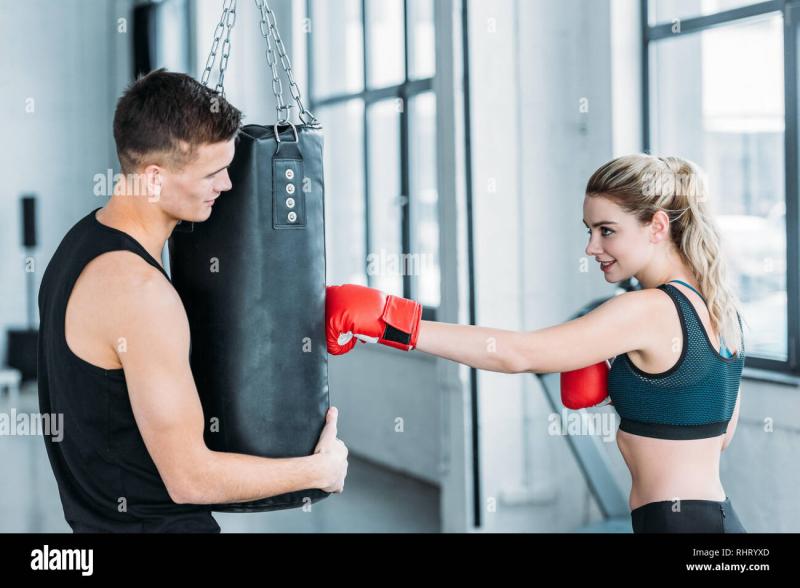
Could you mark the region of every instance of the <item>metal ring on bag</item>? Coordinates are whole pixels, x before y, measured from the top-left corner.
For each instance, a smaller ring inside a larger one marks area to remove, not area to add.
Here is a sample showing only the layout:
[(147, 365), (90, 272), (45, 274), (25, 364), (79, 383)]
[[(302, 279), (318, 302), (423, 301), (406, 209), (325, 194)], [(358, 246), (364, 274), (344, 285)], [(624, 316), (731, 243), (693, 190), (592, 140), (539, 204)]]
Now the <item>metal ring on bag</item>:
[(280, 138), (279, 126), (287, 126), (291, 127), (294, 133), (295, 140), (294, 141), (295, 143), (299, 143), (299, 135), (295, 125), (291, 122), (287, 120), (288, 121), (280, 121), (274, 124), (274, 132), (277, 143), (279, 144), (283, 142)]

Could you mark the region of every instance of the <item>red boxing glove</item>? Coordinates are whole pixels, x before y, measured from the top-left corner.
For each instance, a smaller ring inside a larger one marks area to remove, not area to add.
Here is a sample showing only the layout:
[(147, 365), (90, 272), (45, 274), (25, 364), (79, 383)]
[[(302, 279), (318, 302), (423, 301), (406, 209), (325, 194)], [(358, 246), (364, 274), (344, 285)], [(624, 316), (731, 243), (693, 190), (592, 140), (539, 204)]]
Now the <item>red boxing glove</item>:
[(607, 383), (609, 370), (609, 366), (607, 360), (594, 365), (572, 371), (561, 373), (560, 379), (561, 383), (561, 395), (563, 406), (574, 410), (608, 404), (609, 398)]
[(417, 340), (422, 310), (422, 306), (417, 302), (392, 295), (388, 295), (378, 290), (356, 285), (347, 284), (342, 286), (329, 286), (326, 290), (326, 331), (328, 352), (334, 355), (340, 355), (348, 352), (355, 346), (358, 339), (366, 342), (379, 343), (402, 350), (409, 351), (415, 348)]

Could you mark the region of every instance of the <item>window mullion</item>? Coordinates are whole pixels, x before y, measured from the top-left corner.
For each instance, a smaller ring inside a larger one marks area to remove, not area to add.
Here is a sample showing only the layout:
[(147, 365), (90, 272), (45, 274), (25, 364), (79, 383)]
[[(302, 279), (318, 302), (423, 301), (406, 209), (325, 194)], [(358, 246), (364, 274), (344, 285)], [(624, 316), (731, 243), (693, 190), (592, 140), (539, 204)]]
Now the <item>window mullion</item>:
[(800, 137), (798, 131), (800, 112), (798, 112), (798, 96), (800, 92), (798, 85), (798, 32), (800, 28), (800, 5), (790, 1), (784, 8), (784, 69), (785, 91), (785, 181), (787, 248), (787, 317), (788, 321), (787, 334), (788, 339), (787, 343), (788, 367), (795, 374), (799, 374), (797, 352), (798, 335), (800, 331), (800, 308), (800, 291), (798, 287), (800, 250), (799, 223), (800, 174), (798, 170), (800, 166)]
[[(407, 90), (409, 78), (409, 11), (408, 0), (404, 0), (404, 50), (405, 78), (404, 83), (400, 89), (401, 111), (400, 115), (401, 131), (400, 129), (401, 143), (400, 149), (401, 157), (401, 195), (400, 199), (401, 213), (401, 254), (407, 254), (411, 252), (410, 217), (412, 204), (411, 199), (410, 168), (410, 111)], [(407, 264), (402, 262), (403, 259), (410, 259), (401, 255), (401, 261), (399, 265), (401, 269), (403, 282), (403, 295), (408, 298), (413, 298), (411, 276), (405, 271)]]
[(370, 197), (371, 193), (370, 184), (369, 131), (368, 68), (368, 36), (366, 8), (366, 0), (361, 0), (362, 38), (363, 80), (364, 95), (363, 116), (363, 160), (364, 177), (365, 243), (364, 274), (367, 278), (367, 284), (372, 287), (374, 283), (373, 277), (368, 274), (368, 260), (372, 242), (372, 234), (370, 218)]

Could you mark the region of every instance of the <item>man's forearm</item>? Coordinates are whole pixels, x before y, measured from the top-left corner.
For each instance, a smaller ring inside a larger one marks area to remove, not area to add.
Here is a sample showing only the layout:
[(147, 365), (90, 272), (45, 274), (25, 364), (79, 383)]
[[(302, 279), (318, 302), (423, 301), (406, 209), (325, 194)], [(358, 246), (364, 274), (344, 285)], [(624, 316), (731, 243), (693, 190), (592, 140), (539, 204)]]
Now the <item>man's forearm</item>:
[(196, 504), (217, 504), (252, 501), (290, 492), (321, 487), (325, 486), (321, 465), (321, 456), (317, 454), (305, 457), (275, 459), (232, 453), (205, 451), (192, 470), (190, 488), (185, 488), (180, 502)]

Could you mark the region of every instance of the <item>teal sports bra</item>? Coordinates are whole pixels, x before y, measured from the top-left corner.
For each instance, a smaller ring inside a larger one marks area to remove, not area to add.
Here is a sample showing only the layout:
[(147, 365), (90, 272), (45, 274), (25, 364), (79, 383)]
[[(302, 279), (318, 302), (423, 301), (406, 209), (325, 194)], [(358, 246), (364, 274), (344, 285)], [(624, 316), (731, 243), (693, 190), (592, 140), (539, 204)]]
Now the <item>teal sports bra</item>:
[[(736, 357), (723, 344), (719, 354), (713, 346), (694, 306), (681, 290), (668, 283), (657, 287), (672, 298), (678, 312), (683, 336), (683, 346), (676, 364), (666, 371), (654, 374), (642, 371), (631, 362), (627, 353), (616, 357), (612, 364), (608, 378), (608, 391), (614, 406), (621, 418), (620, 430), (641, 436), (677, 440), (685, 440), (715, 437), (725, 433), (736, 403), (744, 360), (744, 345)], [(672, 280), (688, 287), (697, 293), (690, 285), (678, 280)]]

